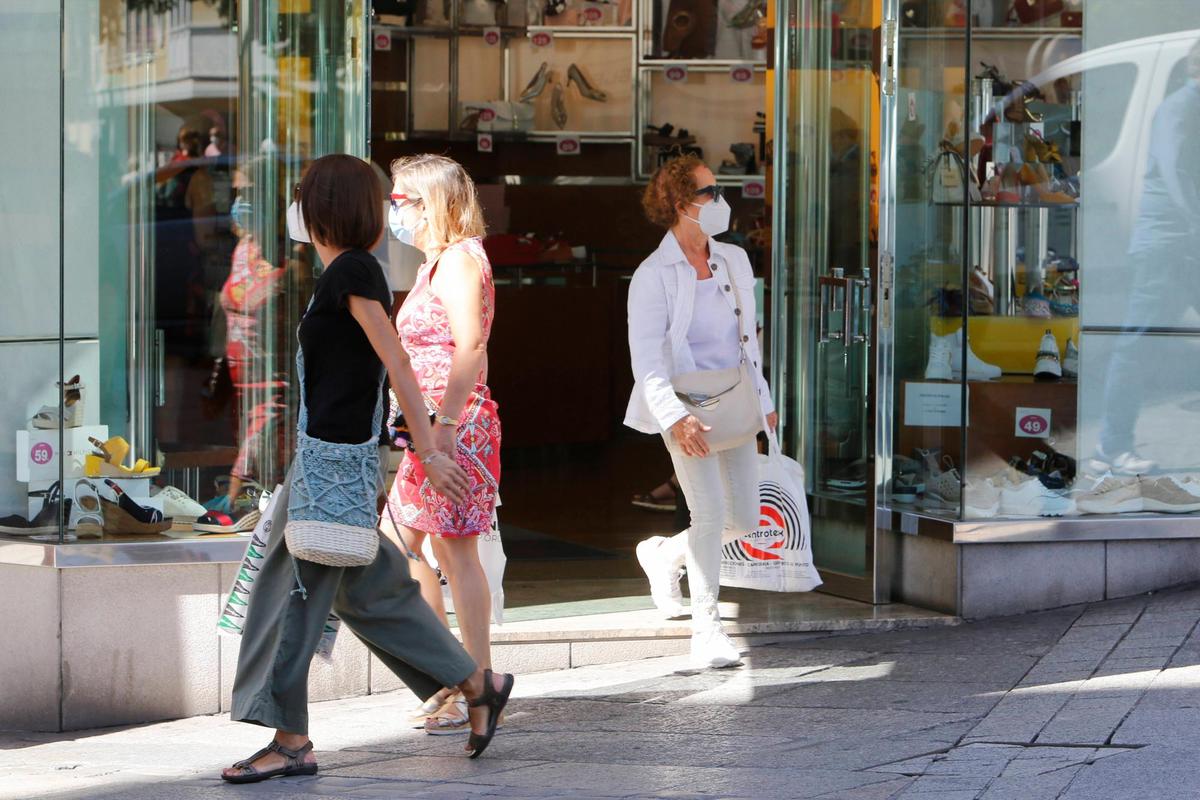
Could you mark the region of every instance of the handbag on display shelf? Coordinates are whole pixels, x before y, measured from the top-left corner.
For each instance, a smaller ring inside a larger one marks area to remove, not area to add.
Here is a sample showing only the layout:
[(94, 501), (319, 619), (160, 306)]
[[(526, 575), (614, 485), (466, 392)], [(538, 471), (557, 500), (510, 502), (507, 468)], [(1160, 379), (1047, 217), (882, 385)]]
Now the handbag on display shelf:
[(1055, 14), (1060, 14), (1063, 10), (1063, 0), (1013, 0), (1013, 4), (1009, 14), (1009, 20), (1015, 14), (1020, 23), (1027, 25), (1035, 23)]
[[(371, 564), (377, 555), (379, 539), (376, 503), (381, 487), (378, 444), (376, 436), (360, 444), (331, 443), (309, 436), (306, 431), (307, 423), (303, 350), (299, 347), (297, 357), (300, 398), (297, 440), (288, 492), (288, 517), (284, 533), (288, 549), (295, 558), (335, 567), (356, 567)], [(371, 431), (380, 431), (383, 419), (383, 370), (381, 366), (375, 415)]]
[[(671, 381), (676, 396), (683, 404), (688, 412), (710, 429), (704, 436), (711, 452), (716, 452), (733, 448), (752, 440), (763, 427), (762, 412), (754, 375), (751, 371), (744, 345), (739, 342), (740, 358), (738, 366), (725, 369), (699, 370), (675, 376)], [(743, 311), (736, 283), (730, 270), (729, 279), (735, 300), (740, 328)]]
[(929, 164), (930, 196), (931, 202), (941, 204), (959, 204), (964, 202), (964, 183), (968, 186), (970, 200), (977, 203), (982, 200), (981, 190), (974, 171), (967, 169), (962, 155), (950, 141), (944, 139), (940, 144), (940, 151)]

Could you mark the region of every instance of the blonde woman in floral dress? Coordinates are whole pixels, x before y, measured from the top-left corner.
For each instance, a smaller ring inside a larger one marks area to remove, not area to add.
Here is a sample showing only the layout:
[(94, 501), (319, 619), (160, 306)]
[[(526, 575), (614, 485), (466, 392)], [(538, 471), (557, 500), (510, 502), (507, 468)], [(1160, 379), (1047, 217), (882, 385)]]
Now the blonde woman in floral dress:
[[(452, 454), (471, 482), (465, 501), (456, 504), (435, 491), (414, 453), (407, 452), (382, 517), (383, 530), (395, 529), (413, 559), (412, 572), (421, 583), (423, 596), (445, 622), (446, 616), (438, 576), (419, 557), (426, 536), (431, 536), (434, 554), (449, 584), (465, 648), (480, 665), (490, 667), (491, 595), (478, 552), (478, 537), (490, 531), (500, 475), (500, 420), (487, 385), (487, 344), (493, 321), (495, 296), (490, 264), (482, 246), (483, 217), (473, 182), (459, 163), (438, 155), (422, 155), (399, 160), (392, 165), (394, 183), (388, 223), (397, 238), (422, 250), (427, 258), (396, 318), (397, 333), (411, 361), (435, 424), (436, 446)], [(413, 719), (433, 735), (469, 731), (466, 702), (460, 693), (447, 689), (423, 704)]]

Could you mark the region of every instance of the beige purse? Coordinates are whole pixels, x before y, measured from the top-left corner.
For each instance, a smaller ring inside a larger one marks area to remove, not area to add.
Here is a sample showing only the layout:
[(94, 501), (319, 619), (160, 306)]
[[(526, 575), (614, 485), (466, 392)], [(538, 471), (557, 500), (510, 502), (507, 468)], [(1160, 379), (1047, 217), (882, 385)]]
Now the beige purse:
[[(739, 340), (740, 358), (739, 366), (717, 370), (698, 370), (678, 375), (671, 380), (676, 395), (690, 413), (711, 430), (703, 434), (711, 452), (716, 452), (733, 448), (752, 440), (763, 428), (763, 416), (755, 381), (744, 346)], [(739, 333), (742, 308), (736, 284), (730, 270), (729, 277), (738, 311)]]

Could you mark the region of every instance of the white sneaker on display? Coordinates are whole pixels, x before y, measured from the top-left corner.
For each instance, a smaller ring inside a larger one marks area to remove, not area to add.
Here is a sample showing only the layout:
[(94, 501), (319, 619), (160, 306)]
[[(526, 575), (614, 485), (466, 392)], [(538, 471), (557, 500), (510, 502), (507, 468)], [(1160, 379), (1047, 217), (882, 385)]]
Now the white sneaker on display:
[(151, 493), (151, 496), (161, 499), (164, 517), (173, 518), (173, 530), (189, 530), (199, 518), (209, 511), (204, 506), (193, 499), (181, 490), (173, 486), (166, 486)]
[(1065, 490), (1048, 489), (1036, 476), (1026, 475), (1010, 468), (1000, 476), (991, 480), (1001, 482), (1000, 514), (1007, 516), (1034, 516), (1053, 517), (1077, 514), (1076, 504)]
[(1073, 341), (1073, 338), (1069, 337), (1067, 341), (1061, 366), (1063, 376), (1068, 378), (1077, 379), (1079, 366), (1079, 351)]
[(649, 580), (652, 600), (657, 608), (668, 620), (688, 616), (688, 611), (683, 605), (680, 584), (682, 573), (682, 565), (668, 556), (664, 549), (668, 539), (662, 536), (655, 536), (638, 543), (635, 552), (639, 563)]
[(990, 477), (981, 481), (968, 481), (962, 488), (964, 511), (965, 517), (975, 519), (995, 517), (999, 512), (1001, 500), (1001, 490), (996, 486)]
[(1144, 511), (1144, 505), (1140, 480), (1135, 476), (1120, 476), (1109, 474), (1100, 479), (1091, 489), (1077, 496), (1076, 502), (1080, 511), (1090, 514), (1113, 514), (1136, 513)]
[(1190, 477), (1181, 479), (1170, 475), (1157, 477), (1138, 477), (1144, 511), (1166, 513), (1189, 513), (1200, 511), (1200, 482)]
[(1036, 378), (1045, 379), (1060, 379), (1063, 375), (1063, 371), (1057, 342), (1051, 330), (1047, 329), (1041, 340), (1035, 361), (1034, 374)]
[(952, 356), (954, 348), (954, 335), (940, 336), (931, 333), (930, 340), (929, 357), (925, 372), (925, 380), (949, 380), (953, 379)]
[(741, 654), (738, 648), (718, 625), (705, 626), (702, 630), (693, 633), (691, 640), (690, 659), (693, 666), (697, 668), (721, 669), (741, 664)]
[[(999, 366), (988, 363), (976, 356), (970, 346), (968, 335), (967, 356), (967, 367), (966, 372), (968, 380), (992, 380), (1001, 377), (1003, 371)], [(951, 358), (951, 365), (953, 377), (958, 380), (962, 375), (962, 359), (963, 329), (959, 328), (953, 336)]]

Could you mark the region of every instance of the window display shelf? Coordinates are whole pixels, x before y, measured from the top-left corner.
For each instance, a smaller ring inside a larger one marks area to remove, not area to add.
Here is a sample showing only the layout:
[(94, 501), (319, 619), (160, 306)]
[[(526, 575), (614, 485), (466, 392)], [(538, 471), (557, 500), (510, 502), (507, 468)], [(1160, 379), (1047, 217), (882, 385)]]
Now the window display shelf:
[(632, 25), (626, 26), (580, 25), (565, 25), (561, 26), (551, 25), (530, 25), (527, 29), (528, 33), (547, 32), (555, 36), (567, 34), (617, 34), (625, 36), (636, 34), (636, 27)]
[(1074, 37), (1082, 37), (1082, 27), (1051, 27), (973, 27), (969, 29), (964, 27), (950, 28), (901, 28), (900, 32), (901, 40), (958, 40), (965, 39), (969, 31), (973, 39), (1015, 39), (1019, 40), (1061, 36)]

